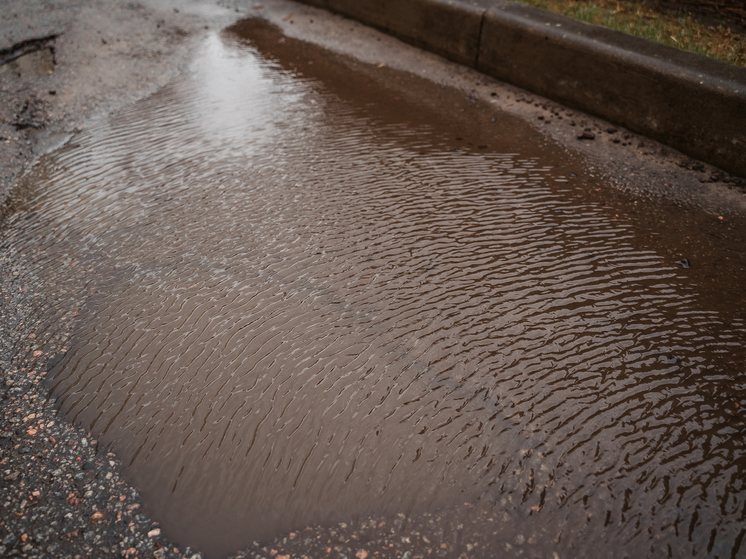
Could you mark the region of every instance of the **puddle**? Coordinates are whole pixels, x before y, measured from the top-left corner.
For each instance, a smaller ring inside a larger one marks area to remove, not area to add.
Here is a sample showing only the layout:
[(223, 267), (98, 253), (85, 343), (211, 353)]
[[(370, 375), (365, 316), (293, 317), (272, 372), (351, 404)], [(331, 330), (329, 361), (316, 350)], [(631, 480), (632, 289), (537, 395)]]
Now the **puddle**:
[(651, 248), (640, 247), (629, 221), (587, 197), (581, 164), (516, 119), (490, 112), (460, 95), (392, 71), (361, 66), (283, 37), (260, 23), (245, 23), (206, 42), (190, 73), (157, 94), (75, 138), (39, 163), (35, 197), (10, 219), (3, 250), (29, 270), (23, 280), (41, 285), (53, 303), (38, 307), (57, 336), (64, 337), (63, 314), (77, 312), (68, 345), (49, 375), (62, 411), (121, 456), (150, 513), (175, 542), (199, 548), (214, 558), (293, 529), (374, 515), (426, 514), (473, 503), (519, 534), (483, 541), (479, 556), (518, 556), (524, 542), (538, 555), (614, 556), (694, 556), (736, 553), (744, 535), (746, 469), (743, 414), (744, 323), (705, 305), (683, 270)]
[(35, 155), (40, 156), (48, 154), (60, 148), (71, 139), (72, 135), (64, 132), (60, 132), (53, 130), (43, 129), (39, 131), (33, 131), (30, 135), (33, 141), (32, 148)]
[(42, 77), (53, 73), (55, 65), (53, 49), (50, 46), (18, 57), (0, 66), (0, 76), (7, 74), (14, 74), (21, 78)]

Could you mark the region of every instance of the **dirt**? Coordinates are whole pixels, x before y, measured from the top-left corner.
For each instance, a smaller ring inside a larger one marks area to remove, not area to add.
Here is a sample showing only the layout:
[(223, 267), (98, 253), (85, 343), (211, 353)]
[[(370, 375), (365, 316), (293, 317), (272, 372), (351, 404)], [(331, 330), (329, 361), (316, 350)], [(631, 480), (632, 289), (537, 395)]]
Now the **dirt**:
[(741, 0), (646, 0), (646, 4), (651, 5), (661, 11), (678, 15), (687, 14), (700, 17), (708, 24), (721, 24), (729, 27), (734, 31), (741, 33), (746, 33), (746, 7)]

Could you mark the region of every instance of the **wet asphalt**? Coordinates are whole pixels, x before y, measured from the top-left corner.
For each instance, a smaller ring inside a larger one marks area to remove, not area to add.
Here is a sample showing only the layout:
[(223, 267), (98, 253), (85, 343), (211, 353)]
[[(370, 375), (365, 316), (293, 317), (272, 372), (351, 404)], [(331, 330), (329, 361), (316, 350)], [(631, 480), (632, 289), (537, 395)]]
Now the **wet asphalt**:
[[(7, 284), (21, 273), (10, 265), (7, 253), (0, 257), (0, 273), (4, 287), (0, 316), (0, 370), (3, 376), (0, 394), (0, 557), (200, 557), (188, 548), (178, 549), (160, 534), (157, 524), (142, 513), (137, 491), (122, 478), (117, 458), (103, 449), (84, 431), (57, 417), (54, 402), (41, 382), (62, 341), (64, 326), (48, 339), (36, 339), (32, 332), (36, 326), (30, 319), (38, 294), (25, 292), (22, 285), (9, 290)], [(136, 3), (95, 2), (91, 3), (42, 1), (38, 2), (12, 2), (5, 6), (0, 29), (0, 105), (0, 196), (3, 220), (26, 195), (15, 186), (39, 156), (61, 144), (92, 120), (157, 90), (178, 72), (197, 36), (206, 32), (204, 19), (168, 6), (159, 10)]]
[[(711, 247), (724, 243), (735, 260), (713, 274), (737, 274), (743, 263), (742, 244), (746, 186), (744, 180), (675, 153), (668, 148), (514, 88), (483, 79), (476, 74), (377, 36), (362, 26), (288, 2), (181, 2), (155, 1), (142, 3), (25, 1), (12, 0), (10, 14), (0, 23), (0, 154), (0, 236), (4, 220), (27, 198), (20, 177), (35, 173), (34, 161), (98, 119), (157, 91), (182, 70), (202, 37), (243, 17), (262, 14), (286, 31), (334, 50), (349, 50), (365, 63), (414, 68), (443, 85), (462, 88), (467, 99), (483, 97), (532, 122), (549, 137), (592, 161), (591, 167), (617, 184), (619, 203), (642, 206), (634, 211), (641, 221), (663, 219), (684, 228), (702, 227), (697, 247), (673, 247), (670, 256), (688, 264), (695, 249), (706, 259)], [(121, 461), (82, 429), (61, 418), (42, 380), (69, 339), (69, 325), (77, 313), (73, 307), (61, 323), (45, 327), (32, 322), (33, 311), (47, 294), (30, 291), (14, 279), (28, 272), (14, 267), (19, 259), (0, 253), (0, 283), (3, 287), (0, 325), (0, 557), (200, 557), (200, 553), (170, 540), (143, 511), (138, 492), (122, 475)], [(396, 518), (371, 518), (281, 535), (272, 543), (255, 544), (235, 557), (409, 557), (480, 557), (478, 535), (488, 536), (487, 529), (450, 526), (428, 514), (406, 522)], [(65, 286), (59, 286), (53, 297), (65, 298)], [(524, 543), (517, 533), (513, 548)]]

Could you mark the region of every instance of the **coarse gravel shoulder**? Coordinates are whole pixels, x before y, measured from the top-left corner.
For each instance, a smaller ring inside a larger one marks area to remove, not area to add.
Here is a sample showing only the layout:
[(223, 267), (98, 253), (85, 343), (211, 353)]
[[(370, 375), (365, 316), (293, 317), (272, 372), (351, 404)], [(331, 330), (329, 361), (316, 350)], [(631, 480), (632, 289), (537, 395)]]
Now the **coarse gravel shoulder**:
[[(33, 274), (21, 268), (11, 254), (1, 253), (0, 258), (0, 283), (3, 295), (0, 308), (0, 557), (201, 557), (198, 552), (169, 543), (156, 524), (143, 513), (137, 491), (121, 476), (121, 463), (85, 431), (58, 417), (55, 404), (42, 380), (53, 356), (65, 346), (65, 324), (47, 325), (46, 334), (37, 336), (41, 326), (31, 318), (41, 294), (33, 290)], [(26, 196), (19, 179), (25, 174), (33, 174), (33, 162), (40, 156), (65, 142), (88, 123), (159, 89), (177, 74), (198, 40), (212, 25), (223, 26), (239, 16), (234, 10), (194, 2), (152, 3), (103, 1), (11, 0), (3, 5), (0, 27), (0, 239), (7, 237), (1, 223)]]

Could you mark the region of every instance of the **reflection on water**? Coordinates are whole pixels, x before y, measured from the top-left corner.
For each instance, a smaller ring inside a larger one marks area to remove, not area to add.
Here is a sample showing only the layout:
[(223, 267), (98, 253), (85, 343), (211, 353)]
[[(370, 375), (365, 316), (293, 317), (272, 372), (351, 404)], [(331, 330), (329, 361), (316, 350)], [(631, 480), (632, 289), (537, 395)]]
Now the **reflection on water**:
[(456, 138), (454, 130), (466, 122), (439, 120), (434, 91), (415, 101), (341, 62), (253, 23), (237, 29), (255, 36), (251, 43), (234, 33), (211, 37), (190, 73), (165, 90), (77, 138), (76, 143), (44, 161), (47, 182), (26, 211), (15, 215), (7, 245), (34, 247), (40, 254), (35, 273), (85, 294), (69, 350), (51, 372), (62, 410), (121, 454), (151, 513), (175, 539), (217, 556), (282, 531), (369, 514), (419, 513), (476, 501), (514, 518), (546, 557), (553, 549), (582, 556), (735, 555), (744, 535), (746, 465), (739, 412), (744, 324), (724, 324), (654, 251), (635, 248), (629, 226), (576, 195), (571, 169), (548, 148), (530, 147), (537, 138), (519, 122), (500, 116), (482, 147)]

